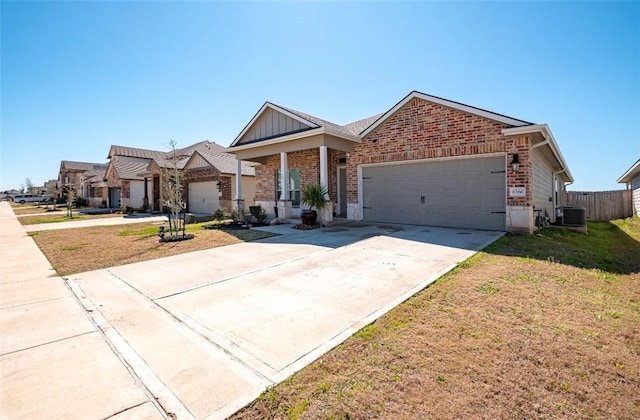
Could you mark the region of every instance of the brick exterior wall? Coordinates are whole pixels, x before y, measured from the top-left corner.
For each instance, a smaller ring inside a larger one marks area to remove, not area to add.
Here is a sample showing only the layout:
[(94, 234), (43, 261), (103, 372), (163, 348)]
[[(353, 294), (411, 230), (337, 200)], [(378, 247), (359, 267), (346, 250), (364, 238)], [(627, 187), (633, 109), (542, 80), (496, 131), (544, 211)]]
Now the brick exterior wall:
[(507, 186), (527, 187), (527, 197), (515, 199), (507, 198), (507, 205), (531, 205), (531, 167), (528, 152), (531, 140), (527, 137), (507, 138), (501, 132), (507, 125), (419, 99), (414, 98), (364, 138), (361, 144), (354, 145), (354, 149), (347, 162), (347, 203), (358, 203), (357, 178), (357, 165), (364, 164), (451, 157), (506, 152), (506, 163), (510, 162), (513, 154), (519, 153), (520, 169), (516, 175), (507, 167)]
[[(301, 190), (306, 185), (319, 183), (320, 179), (319, 173), (320, 165), (319, 149), (316, 148), (287, 153), (287, 164), (289, 169), (298, 169), (300, 173)], [(280, 169), (280, 154), (267, 156), (265, 164), (256, 167), (256, 201), (272, 201), (276, 199), (276, 171)], [(328, 158), (331, 162), (331, 150), (328, 154)], [(336, 170), (334, 165), (333, 170)]]
[(122, 180), (121, 183), (121, 199), (129, 199), (130, 197), (130, 181), (128, 180)]
[(108, 188), (120, 188), (120, 181), (118, 177), (116, 175), (115, 170), (111, 169), (106, 175), (107, 179), (107, 184)]

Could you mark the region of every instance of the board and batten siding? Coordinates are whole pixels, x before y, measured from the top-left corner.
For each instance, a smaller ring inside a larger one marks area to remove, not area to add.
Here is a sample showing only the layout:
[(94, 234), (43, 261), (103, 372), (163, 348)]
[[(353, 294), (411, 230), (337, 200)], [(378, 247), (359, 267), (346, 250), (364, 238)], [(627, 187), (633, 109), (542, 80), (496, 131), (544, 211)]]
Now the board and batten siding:
[[(547, 164), (540, 151), (534, 149), (532, 156), (532, 192), (534, 204), (536, 209), (542, 209), (546, 211), (546, 216), (550, 217), (553, 222), (555, 219), (555, 212), (553, 198), (553, 169)], [(540, 216), (545, 216), (543, 211)]]
[(308, 125), (304, 124), (297, 120), (274, 110), (270, 108), (266, 108), (252, 127), (243, 137), (239, 143), (240, 144), (251, 141), (294, 132), (305, 129), (310, 128)]
[(198, 154), (195, 154), (195, 155), (192, 159), (189, 165), (189, 169), (201, 168), (205, 167), (209, 167), (211, 166), (209, 162), (208, 162)]

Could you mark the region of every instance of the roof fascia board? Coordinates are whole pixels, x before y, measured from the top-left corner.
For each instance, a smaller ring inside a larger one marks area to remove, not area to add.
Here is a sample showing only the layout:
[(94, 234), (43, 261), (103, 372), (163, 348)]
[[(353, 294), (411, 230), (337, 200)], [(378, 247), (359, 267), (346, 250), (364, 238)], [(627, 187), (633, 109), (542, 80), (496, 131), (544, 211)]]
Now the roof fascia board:
[(234, 146), (232, 145), (224, 151), (228, 153), (233, 153), (236, 151), (246, 150), (254, 148), (296, 140), (321, 134), (327, 134), (356, 142), (356, 143), (360, 143), (361, 139), (355, 136), (348, 135), (344, 133), (324, 127), (319, 127), (314, 129), (268, 140), (252, 143), (246, 145)]
[(496, 121), (511, 126), (526, 126), (530, 123), (485, 110), (460, 103), (414, 91), (413, 91), (394, 106), (360, 134), (361, 138), (367, 135), (391, 116), (413, 99), (417, 98), (444, 106), (474, 115)]
[(574, 182), (574, 179), (563, 156), (551, 131), (547, 124), (534, 124), (525, 126), (508, 128), (503, 129), (502, 132), (505, 136), (510, 136), (527, 134), (540, 133), (548, 144), (553, 154), (559, 163), (561, 168), (565, 173), (570, 181), (568, 182)]
[(635, 175), (640, 174), (640, 158), (639, 160), (635, 162), (635, 164), (631, 166), (631, 168), (624, 173), (617, 181), (617, 183), (626, 183), (631, 182), (631, 181)]
[(276, 111), (286, 115), (302, 123), (311, 127), (318, 127), (318, 125), (299, 116), (270, 102), (266, 101), (263, 105), (249, 122), (244, 128), (239, 135), (235, 138), (230, 147), (234, 147), (253, 125), (266, 110), (268, 107)]

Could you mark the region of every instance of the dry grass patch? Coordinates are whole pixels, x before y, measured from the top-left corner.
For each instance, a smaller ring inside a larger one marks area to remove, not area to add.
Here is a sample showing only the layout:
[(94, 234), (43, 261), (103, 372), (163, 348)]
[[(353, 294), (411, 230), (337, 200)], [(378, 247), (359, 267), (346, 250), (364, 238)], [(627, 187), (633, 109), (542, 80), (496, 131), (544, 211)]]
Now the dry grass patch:
[(628, 220), (611, 223), (589, 223), (589, 235), (547, 228), (542, 236), (508, 235), (358, 333), (283, 383), (269, 389), (253, 403), (235, 415), (236, 419), (289, 418), (327, 419), (404, 418), (640, 418), (640, 220)]
[(174, 255), (270, 237), (271, 233), (254, 230), (246, 230), (228, 231), (203, 229), (201, 224), (188, 225), (187, 232), (196, 234), (194, 239), (178, 242), (160, 243), (157, 235), (158, 225), (150, 223), (136, 223), (127, 225), (103, 226), (34, 232), (30, 234), (57, 272), (61, 276)]
[(60, 213), (64, 214), (66, 212), (66, 208), (61, 208), (59, 207), (54, 211), (52, 203), (48, 207), (45, 205), (32, 205), (26, 204), (22, 205), (18, 203), (11, 202), (11, 206), (12, 210), (16, 216), (20, 216), (34, 214), (50, 212), (55, 214)]

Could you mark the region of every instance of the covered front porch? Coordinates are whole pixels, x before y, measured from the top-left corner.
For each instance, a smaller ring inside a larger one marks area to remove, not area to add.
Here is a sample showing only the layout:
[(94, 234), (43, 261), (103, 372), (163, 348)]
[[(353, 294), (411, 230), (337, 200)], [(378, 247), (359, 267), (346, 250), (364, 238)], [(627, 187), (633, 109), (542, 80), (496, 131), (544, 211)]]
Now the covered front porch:
[[(349, 170), (347, 163), (354, 146), (362, 142), (358, 134), (380, 116), (371, 117), (342, 126), (289, 108), (266, 102), (258, 111), (236, 138), (226, 152), (235, 154), (237, 161), (237, 173), (239, 173), (242, 161), (248, 161), (260, 164), (255, 167), (256, 185), (255, 204), (263, 207), (270, 215), (283, 219), (299, 217), (304, 205), (301, 201), (301, 195), (307, 185), (319, 184), (326, 188), (329, 203), (320, 216), (324, 222), (331, 222), (335, 216), (352, 218), (353, 214), (348, 214), (347, 194), (356, 190), (357, 178), (354, 170)], [(234, 205), (236, 209), (244, 208), (244, 198), (239, 183), (235, 190)]]
[[(230, 148), (228, 151), (235, 154), (238, 161), (238, 171), (243, 160), (259, 163), (255, 168), (256, 184), (255, 205), (261, 205), (270, 216), (285, 219), (299, 218), (304, 205), (301, 201), (302, 192), (306, 185), (319, 184), (326, 188), (329, 202), (321, 214), (321, 218), (324, 223), (331, 222), (335, 216), (347, 217), (347, 160), (356, 139), (346, 139), (326, 133), (303, 133), (308, 135), (302, 135), (274, 142), (258, 142)], [(234, 208), (239, 209), (244, 208), (245, 204), (241, 186), (236, 184), (236, 195), (234, 199)]]

